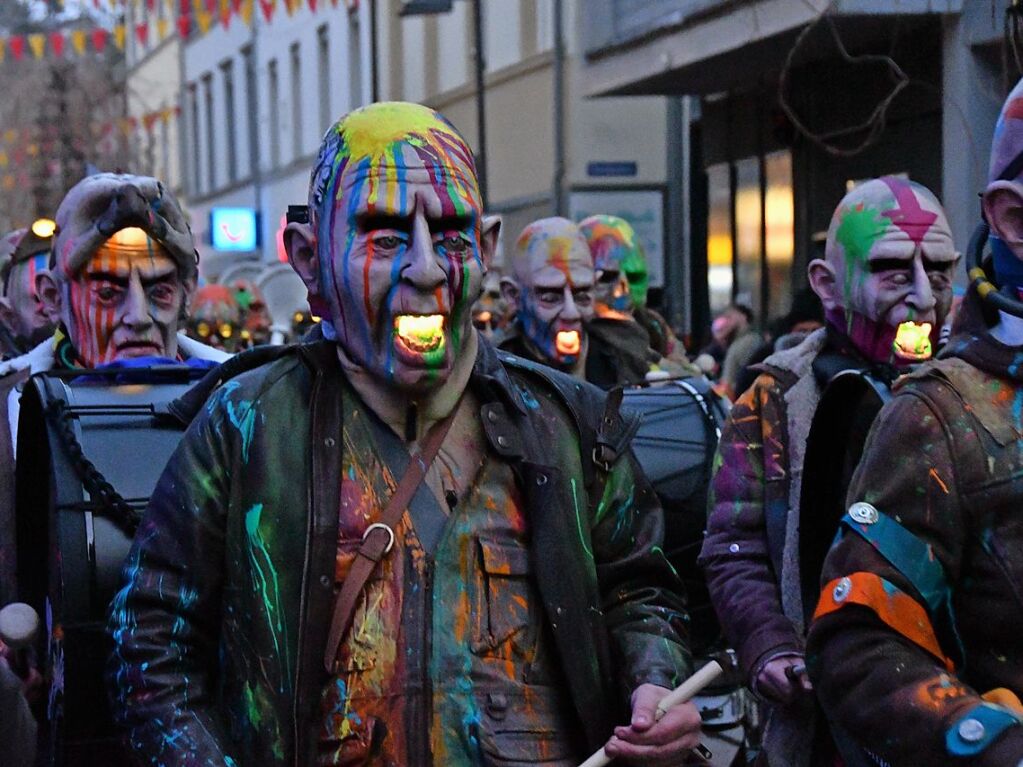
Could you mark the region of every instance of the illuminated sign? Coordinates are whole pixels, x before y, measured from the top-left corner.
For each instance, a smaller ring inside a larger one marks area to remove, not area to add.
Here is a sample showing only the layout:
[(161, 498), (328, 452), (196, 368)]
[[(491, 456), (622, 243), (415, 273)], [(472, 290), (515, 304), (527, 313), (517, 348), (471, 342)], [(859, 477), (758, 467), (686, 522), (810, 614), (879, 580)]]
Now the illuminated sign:
[(250, 208), (213, 208), (210, 212), (210, 221), (211, 243), (214, 249), (222, 251), (254, 251), (258, 246), (258, 224), (255, 210)]

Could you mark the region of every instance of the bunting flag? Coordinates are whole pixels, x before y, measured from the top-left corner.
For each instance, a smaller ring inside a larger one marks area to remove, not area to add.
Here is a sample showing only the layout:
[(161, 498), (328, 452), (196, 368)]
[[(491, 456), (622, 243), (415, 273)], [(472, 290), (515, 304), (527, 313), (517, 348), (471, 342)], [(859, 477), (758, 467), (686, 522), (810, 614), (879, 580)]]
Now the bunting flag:
[(219, 19), (222, 26), (226, 29), (229, 27), (232, 11), (230, 0), (219, 0)]
[(116, 24), (113, 28), (113, 33), (114, 43), (118, 50), (123, 51), (125, 46), (126, 38), (126, 28), (124, 24)]
[(37, 59), (41, 59), (45, 49), (45, 35), (41, 34), (29, 34), (27, 37), (29, 45), (34, 57)]
[(50, 34), (49, 38), (51, 46), (55, 56), (62, 59), (64, 53), (65, 39), (65, 35), (59, 31), (55, 31)]
[(242, 0), (238, 12), (243, 22), (246, 26), (250, 26), (252, 22), (254, 4), (254, 0)]
[(135, 33), (140, 45), (144, 47), (148, 47), (149, 27), (147, 22), (143, 22), (135, 25)]
[(261, 9), (267, 23), (270, 23), (276, 10), (277, 0), (259, 0)]
[(6, 50), (6, 41), (4, 38), (0, 38), (0, 63), (4, 62)]
[(102, 54), (106, 47), (108, 36), (108, 31), (102, 28), (97, 28), (92, 31), (91, 36), (93, 47), (98, 54)]
[(169, 21), (165, 18), (159, 18), (157, 21), (157, 34), (158, 42), (162, 42), (166, 38), (168, 33)]
[(85, 30), (75, 30), (71, 32), (71, 43), (73, 48), (77, 55), (82, 56), (86, 54), (87, 34)]
[(9, 47), (14, 58), (18, 61), (22, 60), (24, 53), (24, 48), (25, 42), (24, 37), (20, 35), (9, 37)]

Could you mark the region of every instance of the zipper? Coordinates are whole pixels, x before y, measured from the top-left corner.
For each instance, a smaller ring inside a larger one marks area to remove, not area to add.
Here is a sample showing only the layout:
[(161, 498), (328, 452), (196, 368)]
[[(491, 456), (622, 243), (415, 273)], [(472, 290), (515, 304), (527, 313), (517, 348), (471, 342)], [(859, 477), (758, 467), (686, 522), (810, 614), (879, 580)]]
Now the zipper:
[[(314, 439), (311, 452), (305, 552), (301, 585), (295, 674), (293, 686), (293, 737), (294, 763), (295, 767), (303, 767), (302, 755), (304, 751), (300, 738), (301, 720), (299, 714), (301, 696), (300, 691), (307, 604), (307, 596), (311, 554), (316, 486), (313, 452), (318, 448)], [(317, 373), (310, 400), (310, 409), (313, 413), (312, 435), (316, 435), (315, 407), (321, 387), (322, 373)]]

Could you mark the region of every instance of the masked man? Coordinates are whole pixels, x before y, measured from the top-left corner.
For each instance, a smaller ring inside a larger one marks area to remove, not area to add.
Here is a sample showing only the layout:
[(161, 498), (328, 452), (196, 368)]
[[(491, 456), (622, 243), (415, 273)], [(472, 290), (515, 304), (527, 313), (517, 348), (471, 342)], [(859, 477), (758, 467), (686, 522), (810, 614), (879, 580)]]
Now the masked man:
[(647, 305), (649, 283), (648, 268), (645, 253), (631, 225), (620, 217), (600, 214), (589, 217), (580, 222), (579, 227), (587, 241), (593, 257), (596, 274), (595, 295), (597, 316), (610, 319), (632, 318), (648, 333), (651, 347), (661, 355), (683, 363), (687, 362), (684, 351), (666, 320)]
[(37, 293), (36, 276), (46, 270), (48, 265), (53, 222), (43, 219), (34, 223), (32, 228), (13, 232), (0, 242), (0, 251), (7, 245), (10, 249), (9, 260), (5, 260), (0, 272), (2, 283), (2, 296), (0, 300), (0, 322), (6, 334), (5, 344), (8, 348), (8, 354), (15, 356), (25, 353), (39, 343), (52, 335), (53, 326)]
[(594, 288), (595, 274), (590, 250), (579, 228), (567, 219), (555, 217), (536, 221), (525, 228), (517, 240), (511, 259), (509, 273), (502, 281), (502, 292), (516, 319), (498, 343), (500, 348), (571, 374), (606, 389), (622, 384), (642, 382), (650, 371), (665, 369), (671, 374), (687, 375), (650, 348), (648, 336), (633, 320), (613, 321), (614, 327), (597, 327), (594, 315)]
[[(708, 530), (700, 558), (723, 630), (735, 647), (753, 690), (774, 705), (765, 742), (769, 764), (790, 767), (811, 763), (812, 695), (804, 664), (804, 610), (800, 590), (798, 518), (804, 447), (823, 387), (841, 369), (869, 369), (888, 379), (928, 352), (952, 303), (952, 271), (958, 258), (945, 215), (937, 199), (922, 186), (887, 176), (858, 186), (840, 202), (830, 224), (825, 257), (809, 264), (809, 282), (824, 304), (827, 326), (810, 334), (799, 346), (768, 356), (754, 385), (734, 404), (720, 441), (713, 480)], [(910, 320), (924, 335), (917, 347), (895, 350), (897, 327)]]
[[(310, 184), (310, 224), (290, 223), (285, 237), (291, 262), (307, 286), (326, 339), (295, 347), (219, 388), (195, 420), (158, 485), (125, 568), (126, 584), (112, 605), (114, 705), (141, 760), (171, 765), (369, 765), (574, 764), (614, 732), (609, 752), (642, 763), (666, 764), (697, 742), (698, 716), (690, 705), (653, 724), (654, 703), (688, 668), (687, 654), (675, 626), (681, 615), (672, 577), (657, 547), (661, 517), (624, 444), (601, 469), (579, 441), (593, 436), (606, 410), (602, 393), (493, 349), (472, 327), (471, 309), (495, 245), (498, 221), (483, 217), (472, 153), (443, 117), (419, 105), (383, 102), (352, 112), (327, 132)], [(614, 441), (621, 419), (613, 414), (604, 441)], [(389, 502), (399, 492), (412, 501)]]
[[(1020, 585), (1023, 574), (1019, 479), (1023, 474), (1019, 409), (1023, 386), (1018, 360), (1023, 352), (1023, 321), (990, 305), (992, 286), (980, 269), (975, 269), (948, 346), (937, 360), (899, 382), (895, 395), (876, 419), (848, 493), (848, 514), (842, 519), (841, 537), (825, 561), (822, 592), (809, 638), (811, 669), (824, 709), (852, 741), (891, 765), (947, 764), (1016, 765), (1023, 761), (1023, 705), (1023, 657)], [(996, 126), (983, 211), (992, 233), (993, 269), (997, 284), (1018, 304), (1023, 292), (1023, 82), (1011, 92)]]

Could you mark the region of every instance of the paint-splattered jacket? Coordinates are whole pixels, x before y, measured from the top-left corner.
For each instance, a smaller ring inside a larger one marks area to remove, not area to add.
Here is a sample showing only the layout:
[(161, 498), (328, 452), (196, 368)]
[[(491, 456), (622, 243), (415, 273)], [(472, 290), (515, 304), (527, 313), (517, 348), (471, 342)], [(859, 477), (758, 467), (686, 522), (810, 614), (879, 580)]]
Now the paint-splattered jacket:
[[(1023, 696), (1023, 427), (1019, 416), (1023, 392), (1023, 348), (1004, 346), (983, 327), (954, 337), (941, 357), (900, 382), (897, 393), (876, 420), (848, 493), (849, 510), (844, 520), (842, 538), (829, 553), (822, 578), (823, 590), (809, 637), (811, 674), (828, 715), (850, 738), (892, 765), (938, 764), (1015, 765), (1023, 758), (1023, 729), (1009, 710), (989, 705), (978, 696), (1001, 687), (1012, 693), (989, 696), (1018, 707), (1012, 696)], [(976, 316), (975, 306), (964, 305), (963, 313)], [(977, 301), (971, 291), (966, 304)]]
[[(303, 765), (314, 763), (320, 694), (327, 679), (322, 660), (334, 596), (340, 477), (341, 423), (340, 370), (332, 343), (302, 344), (276, 361), (232, 379), (218, 390), (192, 425), (160, 480), (125, 568), (126, 585), (113, 603), (111, 623), (116, 647), (110, 676), (118, 718), (129, 728), (131, 745), (144, 763), (172, 765)], [(621, 451), (607, 474), (590, 459), (605, 400), (596, 389), (494, 352), (483, 340), (470, 383), (479, 401), (496, 407), (484, 422), (490, 451), (512, 463), (531, 527), (531, 564), (583, 738), (590, 748), (600, 744), (625, 714), (631, 690), (645, 681), (671, 687), (689, 667), (681, 627), (684, 609), (674, 576), (658, 548), (663, 517), (628, 451)], [(573, 488), (590, 488), (590, 502), (573, 503)], [(581, 441), (564, 439), (565, 433), (579, 433)], [(246, 514), (260, 504), (259, 515)]]

